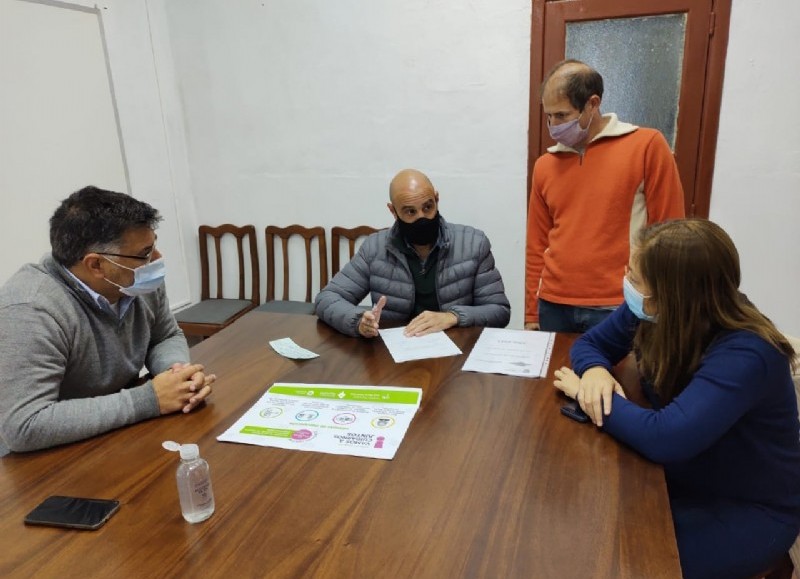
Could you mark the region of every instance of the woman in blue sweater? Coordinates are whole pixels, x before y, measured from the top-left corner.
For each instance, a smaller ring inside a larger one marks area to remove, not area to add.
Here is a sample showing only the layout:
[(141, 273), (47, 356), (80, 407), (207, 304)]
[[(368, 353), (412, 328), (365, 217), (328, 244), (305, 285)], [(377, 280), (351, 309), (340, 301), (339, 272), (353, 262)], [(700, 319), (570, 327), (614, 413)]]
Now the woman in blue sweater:
[[(605, 321), (581, 337), (570, 350), (573, 369), (557, 369), (555, 385), (578, 402), (597, 426), (653, 461), (664, 464), (682, 569), (685, 578), (748, 578), (764, 570), (784, 555), (800, 533), (800, 428), (791, 370), (795, 353), (783, 334), (739, 292), (740, 274), (738, 254), (729, 236), (718, 226), (706, 220), (688, 219), (653, 225), (642, 232), (627, 267), (623, 283), (625, 302)], [(648, 410), (628, 401), (610, 369), (631, 352), (635, 352), (643, 389), (653, 408)]]

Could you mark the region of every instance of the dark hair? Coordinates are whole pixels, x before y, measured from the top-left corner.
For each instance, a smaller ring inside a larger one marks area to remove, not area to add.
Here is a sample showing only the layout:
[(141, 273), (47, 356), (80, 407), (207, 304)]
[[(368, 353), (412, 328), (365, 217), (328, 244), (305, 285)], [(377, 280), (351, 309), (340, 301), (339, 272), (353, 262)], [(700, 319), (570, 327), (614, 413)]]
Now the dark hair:
[(541, 83), (541, 93), (543, 94), (546, 86), (555, 73), (566, 66), (573, 65), (574, 70), (561, 74), (559, 79), (560, 85), (558, 89), (560, 94), (568, 98), (572, 106), (581, 112), (591, 96), (596, 95), (602, 99), (604, 89), (602, 76), (595, 70), (581, 61), (573, 59), (567, 59), (556, 64), (547, 74)]
[(50, 219), (50, 242), (54, 259), (66, 267), (70, 267), (81, 260), (86, 253), (92, 251), (117, 249), (125, 232), (132, 228), (145, 227), (155, 229), (161, 218), (157, 210), (145, 202), (139, 201), (126, 194), (105, 190), (92, 186), (87, 186), (72, 194), (62, 202)]
[(664, 403), (668, 403), (684, 389), (697, 369), (707, 347), (719, 332), (744, 330), (756, 334), (782, 352), (793, 367), (795, 353), (790, 343), (776, 328), (739, 290), (741, 276), (738, 252), (729, 236), (721, 227), (707, 220), (693, 218), (665, 222), (650, 226), (640, 232), (634, 255), (641, 275), (647, 285), (656, 309), (657, 322), (640, 324), (633, 344), (641, 355), (640, 364), (645, 376), (652, 380)]

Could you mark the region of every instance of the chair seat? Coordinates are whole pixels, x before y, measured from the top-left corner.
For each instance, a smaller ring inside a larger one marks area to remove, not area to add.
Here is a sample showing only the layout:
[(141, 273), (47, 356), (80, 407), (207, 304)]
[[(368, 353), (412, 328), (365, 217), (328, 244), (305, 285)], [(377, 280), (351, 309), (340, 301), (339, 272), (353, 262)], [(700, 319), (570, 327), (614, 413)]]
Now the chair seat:
[(252, 308), (253, 303), (249, 300), (229, 299), (207, 299), (182, 310), (175, 314), (176, 322), (181, 323), (216, 324), (221, 325), (237, 314), (245, 310)]
[(315, 307), (313, 303), (301, 301), (281, 300), (275, 300), (273, 301), (269, 301), (257, 307), (255, 311), (262, 311), (278, 313), (294, 314), (313, 315), (315, 312)]

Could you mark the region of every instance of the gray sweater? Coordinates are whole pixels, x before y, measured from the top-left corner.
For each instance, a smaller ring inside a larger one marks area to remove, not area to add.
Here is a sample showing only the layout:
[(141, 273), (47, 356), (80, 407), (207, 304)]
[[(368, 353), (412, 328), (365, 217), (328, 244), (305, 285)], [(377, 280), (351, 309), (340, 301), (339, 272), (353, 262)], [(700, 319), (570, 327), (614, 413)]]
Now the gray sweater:
[(187, 344), (170, 311), (164, 287), (149, 295), (135, 298), (122, 319), (100, 308), (90, 295), (48, 255), (38, 264), (24, 265), (0, 290), (0, 439), (12, 451), (30, 451), (79, 440), (159, 415), (159, 406), (151, 380), (135, 386), (141, 369), (145, 367), (154, 375), (167, 369), (173, 363), (190, 361)]
[[(357, 306), (369, 292), (374, 305), (383, 294), (388, 298), (380, 319), (408, 321), (413, 310), (415, 290), (412, 274), (405, 255), (392, 242), (400, 236), (396, 223), (390, 230), (383, 230), (369, 236), (354, 256), (316, 297), (316, 314), (322, 320), (344, 334), (358, 336), (358, 324), (364, 309)], [(436, 293), (441, 311), (452, 311), (457, 317), (459, 326), (506, 327), (510, 318), (510, 305), (505, 293), (501, 276), (495, 265), (489, 240), (482, 231), (468, 226), (447, 223), (442, 219), (441, 236), (436, 278)]]

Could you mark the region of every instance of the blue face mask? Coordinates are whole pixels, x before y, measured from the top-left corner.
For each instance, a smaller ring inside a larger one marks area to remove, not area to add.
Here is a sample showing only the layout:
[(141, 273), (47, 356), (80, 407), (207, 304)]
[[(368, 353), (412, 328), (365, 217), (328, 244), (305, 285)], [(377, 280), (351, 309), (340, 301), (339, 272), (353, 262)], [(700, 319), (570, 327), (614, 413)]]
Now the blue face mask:
[(157, 290), (163, 283), (165, 276), (165, 266), (164, 259), (160, 258), (137, 268), (129, 268), (103, 256), (108, 261), (119, 267), (134, 272), (134, 282), (131, 286), (125, 287), (119, 285), (105, 278), (105, 280), (119, 288), (121, 293), (128, 296), (134, 297), (151, 293)]
[(626, 276), (623, 279), (623, 291), (624, 299), (628, 307), (635, 316), (639, 319), (650, 322), (655, 322), (655, 316), (648, 315), (643, 310), (645, 297), (633, 286)]

